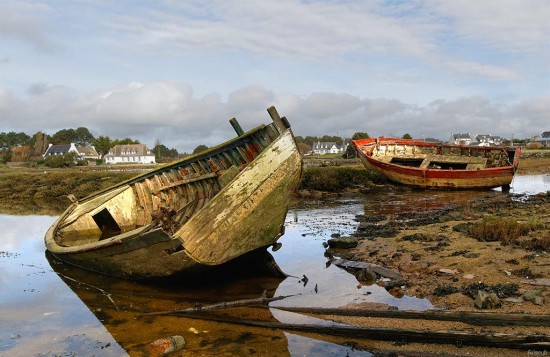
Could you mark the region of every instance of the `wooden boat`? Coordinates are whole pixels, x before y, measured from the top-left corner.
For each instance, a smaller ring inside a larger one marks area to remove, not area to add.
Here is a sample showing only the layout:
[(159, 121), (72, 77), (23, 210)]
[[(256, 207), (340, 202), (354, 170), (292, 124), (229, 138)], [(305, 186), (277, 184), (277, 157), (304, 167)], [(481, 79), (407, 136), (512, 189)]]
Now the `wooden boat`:
[(90, 270), (119, 277), (135, 279), (148, 279), (174, 277), (194, 277), (211, 267), (220, 265), (252, 251), (278, 245), (277, 240), (284, 232), (284, 222), (291, 197), (301, 178), (302, 160), (287, 120), (280, 117), (274, 107), (267, 109), (273, 121), (245, 133), (234, 118), (230, 120), (239, 137), (206, 151), (169, 164), (89, 196), (79, 201), (73, 198), (74, 202), (51, 226), (45, 236), (46, 249), (62, 261)]
[(385, 175), (389, 180), (399, 183), (416, 187), (429, 188), (474, 189), (499, 187), (508, 188), (519, 163), (520, 148), (468, 146), (458, 146), (436, 143), (425, 142), (420, 140), (391, 138), (371, 138), (367, 139), (354, 140), (353, 144), (362, 162), (366, 168), (375, 170)]

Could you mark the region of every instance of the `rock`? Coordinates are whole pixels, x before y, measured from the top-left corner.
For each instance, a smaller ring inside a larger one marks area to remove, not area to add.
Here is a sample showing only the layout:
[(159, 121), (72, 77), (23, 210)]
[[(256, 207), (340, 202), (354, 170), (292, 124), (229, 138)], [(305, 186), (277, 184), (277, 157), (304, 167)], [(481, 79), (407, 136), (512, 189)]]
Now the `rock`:
[(328, 240), (328, 246), (331, 248), (340, 249), (344, 249), (355, 248), (358, 244), (358, 239), (354, 237), (339, 237), (337, 238), (333, 238)]
[(526, 280), (522, 280), (521, 283), (533, 285), (550, 286), (550, 279), (542, 278), (538, 278), (536, 279)]
[(185, 339), (181, 336), (177, 335), (166, 338), (159, 339), (149, 344), (147, 347), (150, 356), (163, 356), (175, 351), (179, 350), (185, 346)]
[(376, 281), (377, 277), (376, 273), (369, 268), (364, 268), (360, 270), (355, 274), (357, 280), (364, 282), (370, 283), (374, 283)]
[(466, 274), (462, 276), (464, 277), (462, 278), (470, 280), (471, 279), (475, 278), (475, 275), (473, 274)]
[(544, 288), (536, 288), (526, 291), (522, 296), (522, 298), (527, 301), (529, 301), (536, 305), (543, 305), (545, 301), (544, 302), (544, 298), (542, 295)]
[(524, 301), (525, 300), (521, 297), (517, 298), (510, 297), (505, 299), (502, 301), (513, 303), (523, 303)]
[(459, 273), (459, 271), (457, 270), (442, 268), (443, 269), (439, 269), (438, 272), (441, 273), (450, 275), (454, 275)]
[(481, 255), (479, 253), (473, 252), (468, 252), (463, 255), (465, 259), (466, 258), (477, 258)]
[(421, 254), (417, 253), (413, 253), (411, 254), (411, 258), (413, 261), (417, 261), (421, 259), (422, 258)]
[(489, 293), (483, 290), (479, 290), (476, 295), (475, 300), (475, 306), (479, 308), (480, 309), (491, 309), (500, 308), (502, 305), (501, 301), (495, 293)]

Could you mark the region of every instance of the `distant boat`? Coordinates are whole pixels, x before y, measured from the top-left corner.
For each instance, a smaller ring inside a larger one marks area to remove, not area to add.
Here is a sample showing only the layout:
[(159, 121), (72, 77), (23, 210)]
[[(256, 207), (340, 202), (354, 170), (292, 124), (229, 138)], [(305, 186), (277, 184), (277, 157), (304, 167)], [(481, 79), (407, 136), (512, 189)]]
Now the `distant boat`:
[(477, 189), (498, 187), (509, 188), (518, 165), (521, 149), (517, 147), (499, 147), (459, 146), (427, 142), (412, 139), (382, 138), (357, 139), (352, 142), (362, 162), (366, 168), (373, 169), (385, 175), (389, 180), (406, 185), (425, 188)]
[(46, 249), (60, 260), (86, 269), (113, 276), (134, 279), (146, 279), (176, 277), (194, 277), (211, 267), (221, 265), (247, 253), (272, 246), (277, 247), (276, 241), (284, 233), (284, 223), (291, 197), (301, 178), (302, 160), (287, 119), (280, 117), (273, 106), (267, 110), (273, 121), (245, 133), (234, 118), (230, 121), (239, 136), (206, 151), (169, 164), (89, 196), (72, 204), (47, 231), (45, 238)]

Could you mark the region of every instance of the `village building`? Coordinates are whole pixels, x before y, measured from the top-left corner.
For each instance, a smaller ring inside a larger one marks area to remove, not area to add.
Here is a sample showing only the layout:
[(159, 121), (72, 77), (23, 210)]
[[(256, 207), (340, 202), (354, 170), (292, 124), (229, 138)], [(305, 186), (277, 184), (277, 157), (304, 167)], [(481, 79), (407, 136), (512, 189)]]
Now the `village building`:
[(469, 133), (458, 133), (456, 134), (452, 134), (449, 140), (449, 144), (454, 145), (470, 145), (473, 139), (472, 138)]
[(539, 137), (535, 139), (538, 143), (540, 143), (542, 147), (549, 148), (550, 146), (550, 131), (543, 131)]
[(117, 145), (110, 149), (109, 153), (104, 156), (105, 163), (110, 164), (125, 163), (148, 164), (152, 164), (156, 163), (155, 157), (149, 149), (143, 144), (128, 144), (124, 145)]
[(472, 145), (481, 146), (498, 146), (502, 145), (502, 138), (499, 136), (493, 136), (489, 134), (478, 134), (480, 135), (476, 135), (475, 139), (476, 140), (471, 143)]
[(347, 142), (345, 140), (342, 145), (339, 145), (335, 142), (324, 142), (318, 141), (313, 144), (312, 151), (313, 154), (323, 155), (324, 154), (333, 154), (342, 153), (346, 150), (347, 146)]
[(50, 144), (43, 155), (44, 159), (49, 156), (60, 155), (65, 155), (72, 152), (76, 154), (78, 160), (93, 160), (100, 159), (100, 155), (98, 154), (96, 150), (93, 146), (85, 147), (78, 147), (73, 143), (69, 144), (56, 145)]

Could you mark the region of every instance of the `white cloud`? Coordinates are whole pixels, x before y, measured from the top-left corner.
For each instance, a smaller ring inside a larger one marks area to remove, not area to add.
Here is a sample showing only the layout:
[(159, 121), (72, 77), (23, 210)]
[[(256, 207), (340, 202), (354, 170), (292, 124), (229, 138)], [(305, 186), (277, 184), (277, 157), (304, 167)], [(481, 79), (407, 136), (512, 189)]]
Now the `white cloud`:
[(46, 35), (48, 26), (45, 20), (45, 16), (51, 14), (49, 7), (43, 4), (9, 1), (5, 1), (0, 12), (0, 38), (16, 39), (29, 44), (39, 51), (49, 52), (58, 48), (60, 46), (52, 40)]
[(40, 130), (52, 134), (61, 129), (75, 128), (82, 126), (89, 128), (95, 136), (107, 135), (113, 138), (133, 137), (150, 146), (158, 139), (166, 146), (176, 148), (180, 151), (189, 151), (201, 144), (212, 146), (227, 140), (235, 135), (227, 121), (233, 117), (237, 118), (245, 130), (270, 121), (265, 109), (274, 104), (282, 116), (287, 116), (294, 129), (295, 135), (309, 136), (336, 135), (349, 136), (358, 131), (366, 131), (372, 136), (402, 136), (405, 132), (417, 137), (434, 137), (444, 139), (453, 132), (489, 133), (494, 135), (524, 137), (546, 130), (550, 111), (550, 97), (533, 98), (507, 105), (495, 102), (486, 97), (476, 96), (447, 100), (438, 100), (424, 106), (402, 102), (396, 99), (374, 98), (361, 98), (347, 94), (335, 93), (316, 93), (303, 97), (292, 94), (278, 94), (258, 85), (241, 88), (231, 93), (225, 101), (218, 95), (212, 94), (199, 98), (194, 98), (192, 88), (185, 83), (156, 81), (149, 83), (134, 83), (98, 93), (87, 94), (75, 93), (63, 87), (40, 88), (27, 98), (18, 98), (6, 90), (0, 93), (0, 125), (9, 130), (24, 131), (31, 135)]
[(525, 51), (540, 51), (541, 46), (548, 48), (548, 33), (550, 29), (549, 21), (550, 17), (550, 3), (546, 0), (487, 0), (483, 1), (471, 0), (450, 1), (434, 0), (425, 0), (426, 7), (439, 14), (448, 18), (456, 34), (466, 41), (478, 41), (487, 46), (516, 53), (521, 53)]

